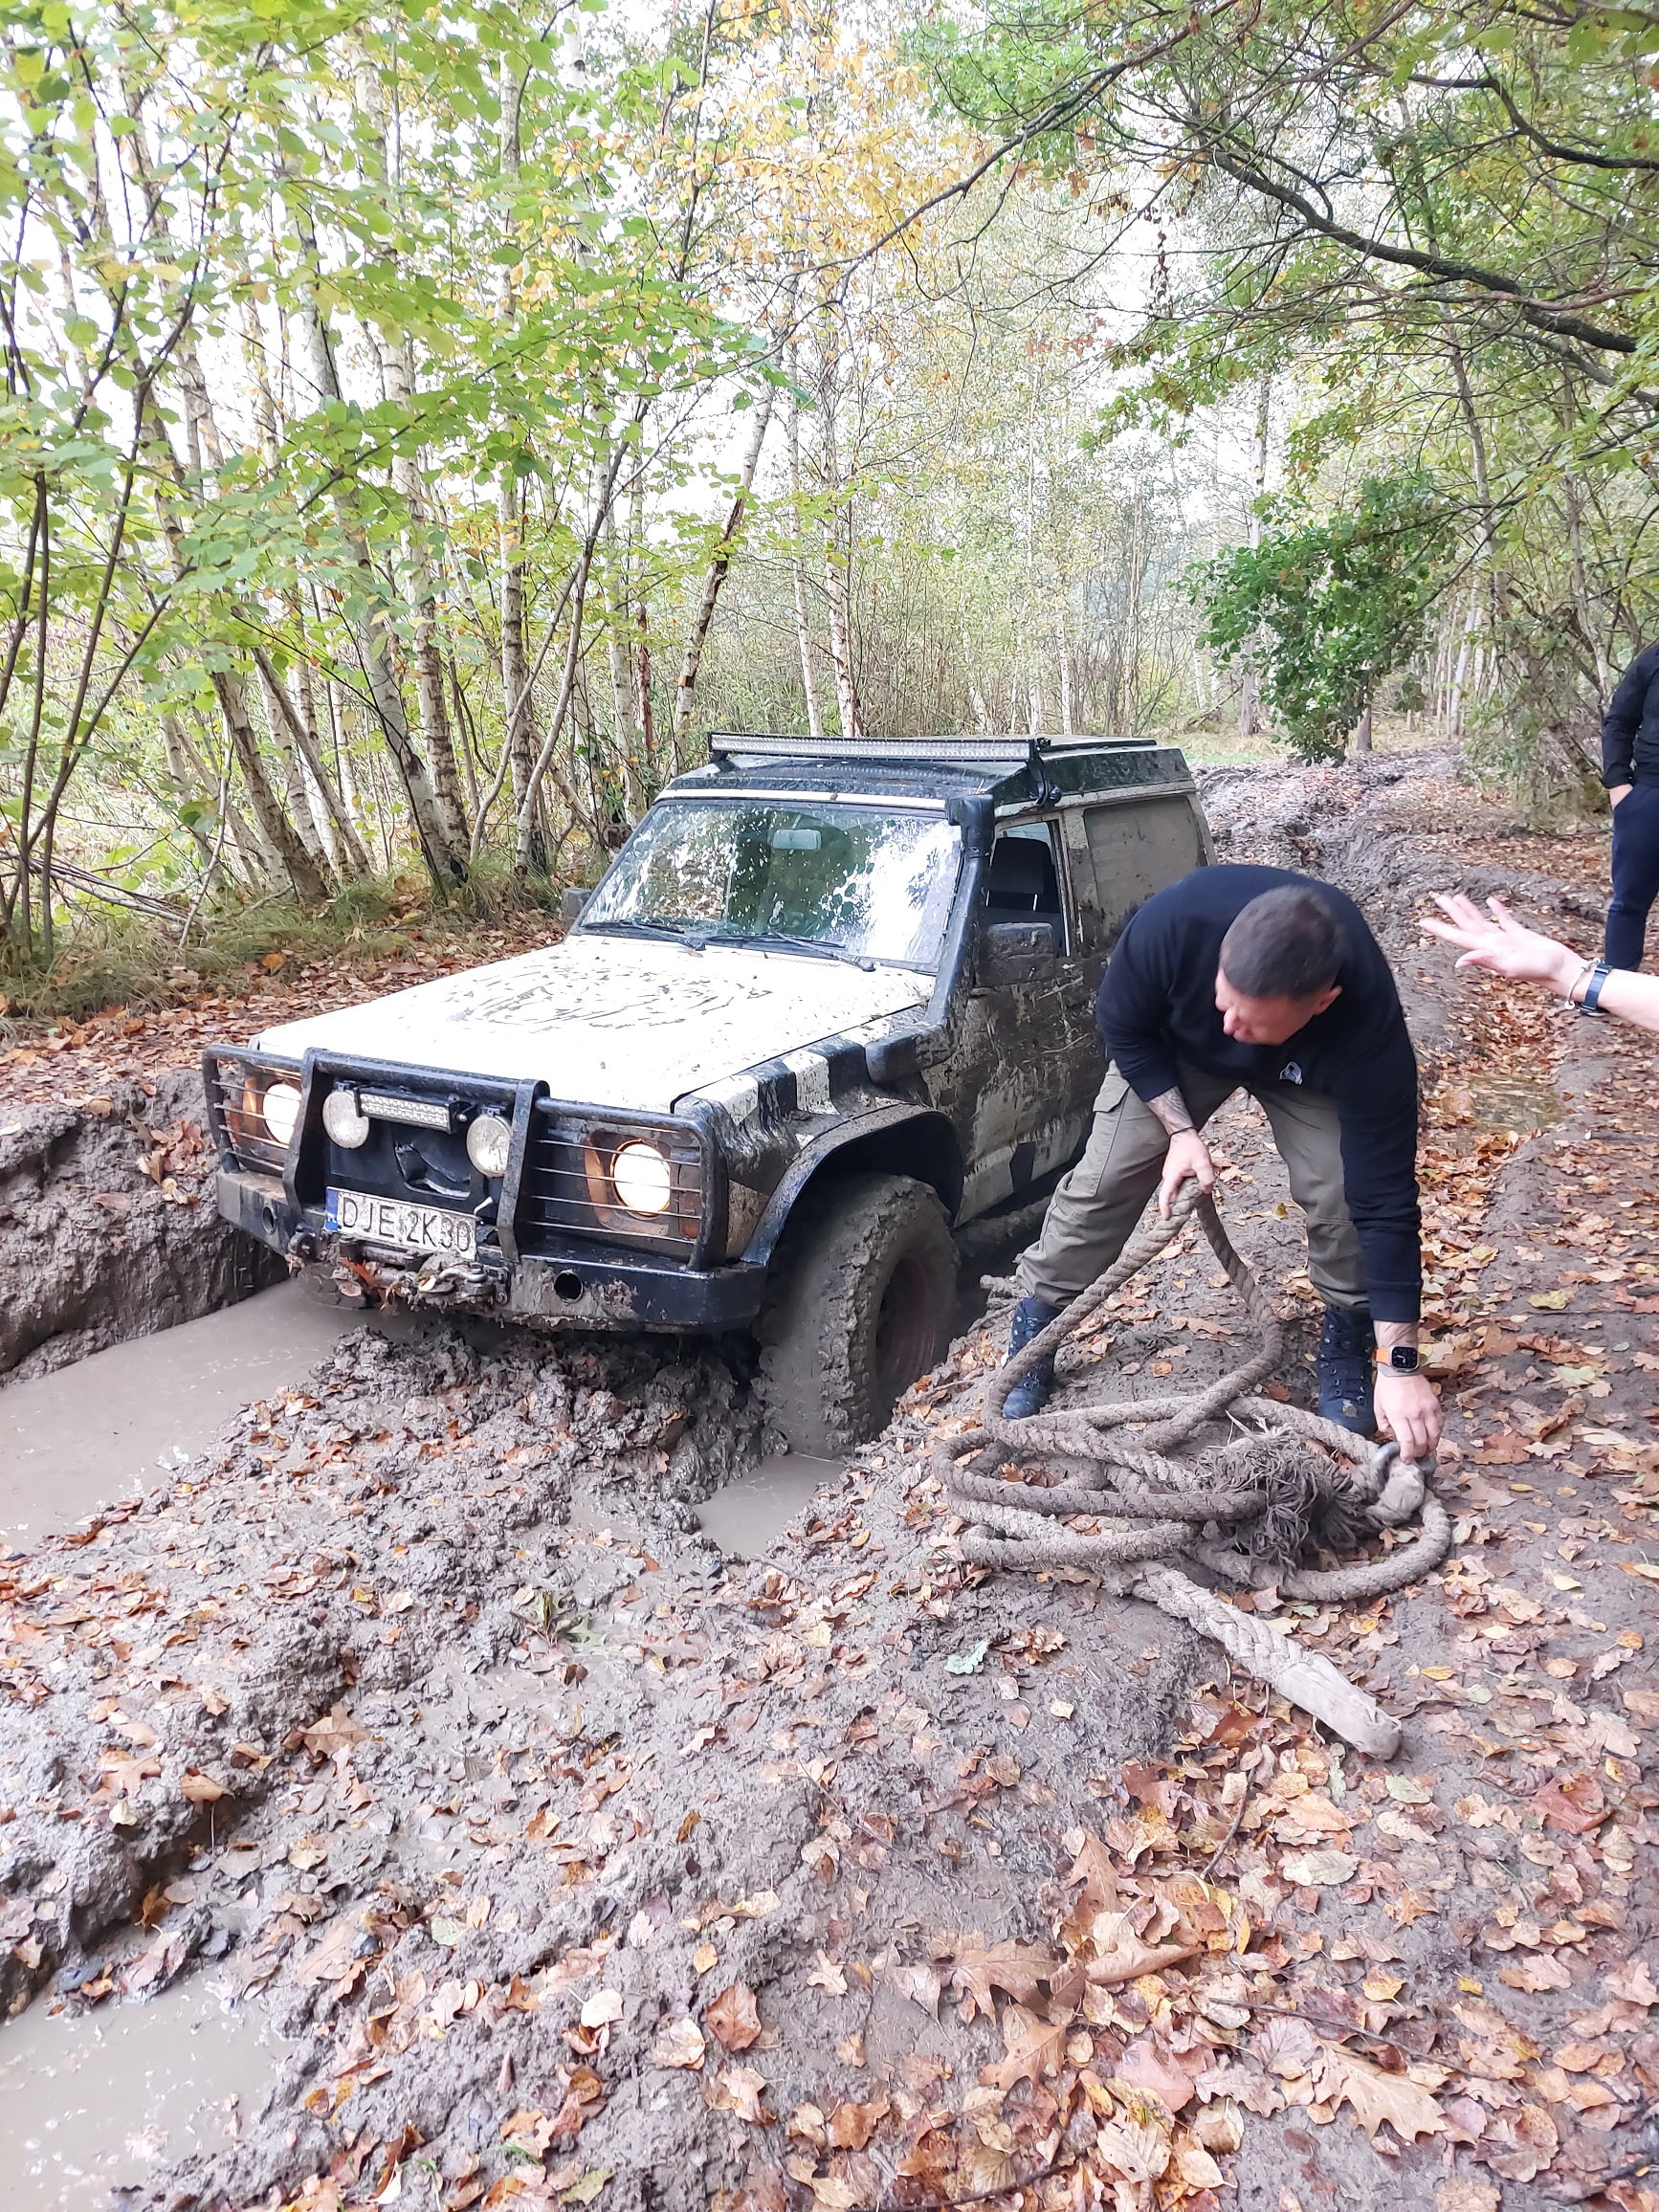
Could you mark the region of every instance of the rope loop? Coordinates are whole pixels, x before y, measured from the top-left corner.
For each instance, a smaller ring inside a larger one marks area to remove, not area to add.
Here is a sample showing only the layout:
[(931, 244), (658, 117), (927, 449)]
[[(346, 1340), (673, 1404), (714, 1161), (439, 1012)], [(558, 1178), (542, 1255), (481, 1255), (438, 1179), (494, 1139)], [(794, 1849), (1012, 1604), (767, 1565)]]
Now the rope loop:
[[(1275, 1309), (1226, 1231), (1212, 1195), (1190, 1185), (1178, 1192), (1167, 1216), (1145, 1216), (1117, 1261), (986, 1381), (979, 1429), (940, 1440), (933, 1461), (951, 1505), (968, 1524), (962, 1550), (968, 1562), (1006, 1571), (1085, 1570), (1113, 1594), (1141, 1596), (1213, 1638), (1238, 1662), (1361, 1751), (1387, 1759), (1401, 1744), (1400, 1725), (1323, 1657), (1274, 1632), (1183, 1567), (1246, 1589), (1274, 1586), (1292, 1600), (1367, 1602), (1404, 1587), (1439, 1564), (1451, 1545), (1451, 1520), (1428, 1486), (1432, 1469), (1403, 1458), (1394, 1442), (1373, 1442), (1307, 1410), (1255, 1394), (1283, 1360), (1284, 1329)], [(1243, 1362), (1202, 1390), (1064, 1407), (1011, 1420), (1003, 1411), (1012, 1386), (1053, 1353), (1195, 1219), (1239, 1298), (1258, 1346)], [(1360, 1551), (1382, 1536), (1386, 1548), (1332, 1566), (1319, 1561)], [(1227, 1421), (1235, 1432), (1200, 1447), (1198, 1433)]]

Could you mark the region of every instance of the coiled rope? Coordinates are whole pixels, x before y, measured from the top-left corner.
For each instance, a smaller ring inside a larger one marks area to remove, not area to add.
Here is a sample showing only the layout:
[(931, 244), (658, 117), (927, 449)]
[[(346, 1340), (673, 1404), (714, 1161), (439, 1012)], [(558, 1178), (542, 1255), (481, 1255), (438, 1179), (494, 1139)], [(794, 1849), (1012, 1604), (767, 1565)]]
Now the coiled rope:
[[(1008, 1570), (1082, 1569), (1113, 1594), (1142, 1597), (1218, 1642), (1235, 1661), (1364, 1753), (1388, 1759), (1400, 1747), (1400, 1724), (1333, 1665), (1183, 1572), (1178, 1562), (1195, 1563), (1236, 1587), (1274, 1586), (1291, 1600), (1369, 1600), (1402, 1588), (1437, 1565), (1450, 1547), (1451, 1521), (1418, 1466), (1311, 1412), (1254, 1394), (1283, 1357), (1283, 1327), (1251, 1271), (1234, 1248), (1208, 1195), (1187, 1187), (1176, 1199), (1167, 1221), (1150, 1213), (1115, 1264), (987, 1382), (979, 1429), (940, 1440), (933, 1459), (952, 1507), (970, 1523), (961, 1547), (969, 1563)], [(1012, 1386), (1064, 1343), (1122, 1284), (1164, 1250), (1194, 1215), (1260, 1338), (1257, 1351), (1204, 1390), (1062, 1408), (1010, 1421), (1002, 1411)], [(1305, 1563), (1311, 1554), (1346, 1552), (1416, 1521), (1415, 1532), (1373, 1556), (1330, 1568)], [(1224, 1419), (1259, 1425), (1182, 1459), (1170, 1453)]]

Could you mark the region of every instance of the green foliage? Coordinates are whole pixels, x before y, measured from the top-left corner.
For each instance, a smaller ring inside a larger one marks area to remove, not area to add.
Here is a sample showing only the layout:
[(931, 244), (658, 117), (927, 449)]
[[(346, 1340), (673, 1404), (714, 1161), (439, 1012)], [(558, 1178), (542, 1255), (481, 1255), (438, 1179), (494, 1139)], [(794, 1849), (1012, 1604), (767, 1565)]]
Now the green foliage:
[(1268, 529), (1257, 546), (1238, 546), (1195, 568), (1190, 586), (1205, 606), (1205, 638), (1225, 664), (1242, 657), (1263, 676), (1263, 695), (1281, 739), (1308, 761), (1340, 760), (1347, 741), (1384, 677), (1421, 652), (1456, 518), (1427, 476), (1366, 478), (1353, 510), (1327, 520)]

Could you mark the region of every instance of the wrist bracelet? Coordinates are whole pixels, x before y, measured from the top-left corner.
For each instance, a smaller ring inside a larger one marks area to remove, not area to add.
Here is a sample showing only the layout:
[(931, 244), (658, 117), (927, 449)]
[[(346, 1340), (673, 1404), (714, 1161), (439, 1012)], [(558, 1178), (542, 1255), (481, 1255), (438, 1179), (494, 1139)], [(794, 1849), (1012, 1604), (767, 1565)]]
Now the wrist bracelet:
[(1579, 987), (1593, 971), (1595, 964), (1594, 961), (1586, 960), (1570, 982), (1564, 997), (1569, 1005), (1578, 1005), (1575, 995)]

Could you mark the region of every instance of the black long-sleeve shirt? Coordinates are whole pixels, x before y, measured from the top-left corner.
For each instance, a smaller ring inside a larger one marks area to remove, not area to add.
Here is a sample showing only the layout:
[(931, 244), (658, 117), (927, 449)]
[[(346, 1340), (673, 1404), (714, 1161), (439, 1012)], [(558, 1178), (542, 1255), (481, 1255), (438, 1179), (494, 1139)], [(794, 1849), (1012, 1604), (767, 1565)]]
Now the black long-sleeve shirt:
[[(1102, 982), (1096, 1013), (1103, 1043), (1119, 1073), (1138, 1095), (1148, 1101), (1179, 1086), (1178, 1061), (1254, 1086), (1295, 1084), (1331, 1096), (1338, 1113), (1345, 1200), (1359, 1236), (1365, 1288), (1374, 1317), (1394, 1323), (1418, 1320), (1421, 1295), (1421, 1227), (1415, 1166), (1418, 1127), (1417, 1068), (1392, 972), (1356, 904), (1334, 887), (1287, 871), (1258, 866), (1214, 866), (1199, 870), (1145, 901), (1123, 929)], [(1214, 999), (1221, 942), (1232, 921), (1253, 898), (1282, 885), (1316, 890), (1339, 917), (1344, 941), (1336, 1001), (1282, 1046), (1250, 1046), (1227, 1037)]]
[(1614, 692), (1603, 727), (1603, 784), (1610, 788), (1642, 780), (1659, 780), (1659, 643), (1645, 648), (1631, 660)]

